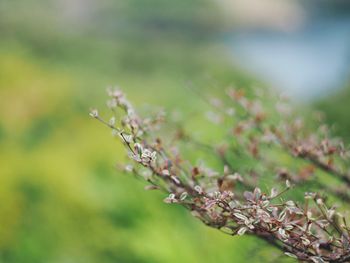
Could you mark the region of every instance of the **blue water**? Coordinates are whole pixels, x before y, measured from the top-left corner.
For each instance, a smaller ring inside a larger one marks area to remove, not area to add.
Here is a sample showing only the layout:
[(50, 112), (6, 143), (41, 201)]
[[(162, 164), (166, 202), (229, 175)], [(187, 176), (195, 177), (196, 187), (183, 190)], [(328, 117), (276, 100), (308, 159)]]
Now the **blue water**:
[(292, 97), (305, 100), (326, 95), (338, 88), (344, 86), (349, 79), (350, 67), (350, 17), (343, 18), (323, 19), (314, 20), (307, 24), (299, 30), (291, 33), (286, 33), (266, 31), (258, 31), (242, 32), (236, 31), (231, 34), (227, 42), (232, 52), (233, 61), (241, 67), (254, 74), (271, 85), (284, 91)]

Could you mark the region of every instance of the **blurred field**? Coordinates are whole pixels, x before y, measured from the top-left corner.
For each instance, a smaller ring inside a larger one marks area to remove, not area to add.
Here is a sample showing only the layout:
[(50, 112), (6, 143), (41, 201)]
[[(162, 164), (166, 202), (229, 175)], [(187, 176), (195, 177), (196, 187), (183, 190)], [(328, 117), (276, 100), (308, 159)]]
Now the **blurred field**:
[(197, 0), (185, 1), (145, 1), (101, 2), (87, 1), (86, 10), (80, 10), (83, 1), (34, 1), (4, 0), (0, 4), (0, 215), (0, 262), (121, 262), (248, 262), (287, 262), (291, 260), (278, 258), (280, 253), (265, 246), (263, 242), (249, 237), (232, 238), (204, 226), (179, 207), (162, 204), (164, 195), (156, 192), (144, 192), (142, 183), (129, 176), (119, 173), (113, 165), (124, 158), (124, 152), (119, 142), (113, 140), (108, 130), (89, 118), (88, 113), (90, 107), (104, 108), (105, 89), (107, 85), (119, 84), (136, 105), (152, 104), (181, 110), (184, 115), (201, 114), (203, 106), (196, 96), (189, 95), (185, 87), (189, 82), (201, 89), (226, 86), (232, 84), (243, 87), (257, 83), (230, 65), (221, 46), (210, 39), (219, 27), (218, 12), (210, 5)]

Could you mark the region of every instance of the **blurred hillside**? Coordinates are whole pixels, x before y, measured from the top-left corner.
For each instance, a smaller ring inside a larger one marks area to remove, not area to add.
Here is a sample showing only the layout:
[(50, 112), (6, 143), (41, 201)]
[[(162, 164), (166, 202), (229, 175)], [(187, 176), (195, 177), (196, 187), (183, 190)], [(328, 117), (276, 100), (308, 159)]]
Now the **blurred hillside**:
[(88, 117), (89, 108), (95, 106), (103, 108), (106, 85), (118, 84), (127, 92), (131, 100), (141, 107), (147, 103), (179, 109), (192, 116), (201, 114), (203, 106), (195, 96), (188, 96), (188, 90), (184, 87), (189, 83), (203, 89), (232, 84), (247, 86), (251, 80), (231, 67), (221, 50), (221, 46), (211, 40), (220, 28), (220, 16), (211, 4), (196, 0), (186, 1), (135, 0), (131, 1), (37, 1), (5, 0), (0, 2), (0, 171), (0, 262), (85, 262), (232, 262), (245, 262), (248, 258), (257, 262), (271, 257), (270, 248), (256, 249), (264, 244), (252, 238), (232, 239), (205, 227), (181, 208), (171, 207), (162, 203), (163, 194), (143, 192), (143, 184), (132, 177), (121, 174), (114, 167), (116, 160), (123, 160), (124, 153), (118, 141), (113, 141), (109, 132)]
[[(231, 238), (204, 226), (180, 207), (169, 206), (160, 202), (165, 196), (159, 192), (143, 192), (143, 183), (117, 171), (114, 166), (117, 160), (123, 160), (125, 152), (118, 141), (113, 141), (109, 131), (88, 117), (89, 107), (104, 108), (105, 88), (109, 85), (119, 84), (132, 100), (141, 110), (152, 104), (178, 111), (190, 121), (194, 121), (203, 114), (205, 105), (186, 89), (186, 85), (192, 85), (203, 91), (218, 92), (229, 85), (249, 87), (261, 84), (237, 68), (233, 67), (225, 47), (216, 39), (230, 25), (219, 6), (213, 2), (200, 0), (137, 0), (119, 1), (97, 0), (1, 0), (0, 5), (0, 193), (0, 262), (32, 263), (49, 262), (116, 262), (120, 263), (167, 262), (292, 262), (260, 241), (249, 237)], [(203, 136), (216, 137), (212, 130), (198, 124)]]

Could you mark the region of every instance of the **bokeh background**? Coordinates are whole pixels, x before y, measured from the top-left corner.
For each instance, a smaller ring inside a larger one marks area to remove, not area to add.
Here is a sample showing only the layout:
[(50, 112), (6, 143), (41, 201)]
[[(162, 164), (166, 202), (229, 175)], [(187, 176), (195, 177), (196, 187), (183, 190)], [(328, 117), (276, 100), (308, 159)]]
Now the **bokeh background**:
[(230, 85), (241, 87), (271, 87), (287, 93), (298, 103), (304, 105), (305, 110), (320, 109), (326, 113), (327, 122), (335, 126), (335, 132), (349, 140), (350, 119), (348, 115), (350, 98), (349, 72), (350, 32), (350, 5), (348, 1), (329, 0), (307, 1), (266, 0), (7, 0), (0, 0), (0, 262), (68, 262), (137, 262), (275, 262), (291, 262), (259, 240), (250, 237), (232, 238), (204, 226), (179, 207), (163, 204), (164, 194), (144, 191), (142, 182), (115, 169), (116, 162), (124, 160), (124, 151), (119, 143), (112, 139), (108, 130), (89, 118), (88, 113), (91, 107), (103, 108), (105, 104), (105, 87), (118, 84), (133, 102), (141, 108), (146, 104), (161, 106), (170, 111), (175, 110), (186, 119), (192, 120), (207, 110), (196, 95), (189, 92), (186, 86), (191, 85), (206, 92), (219, 92)]

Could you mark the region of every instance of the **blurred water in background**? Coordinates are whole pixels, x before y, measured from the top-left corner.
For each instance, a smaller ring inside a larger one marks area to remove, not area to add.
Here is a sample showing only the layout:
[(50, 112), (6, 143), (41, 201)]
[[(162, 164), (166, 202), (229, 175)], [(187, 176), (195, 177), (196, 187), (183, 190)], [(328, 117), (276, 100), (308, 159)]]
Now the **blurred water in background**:
[(318, 3), (305, 7), (303, 20), (297, 26), (283, 30), (256, 25), (252, 28), (238, 28), (227, 37), (227, 43), (230, 47), (235, 63), (262, 79), (271, 85), (284, 91), (289, 95), (299, 100), (308, 100), (322, 97), (345, 85), (349, 78), (350, 54), (350, 12), (343, 5), (337, 6), (337, 1), (332, 4), (336, 7), (335, 11), (329, 14), (331, 1), (326, 1), (323, 6)]
[[(280, 0), (130, 0), (121, 1), (100, 0), (0, 0), (0, 258), (0, 263), (71, 263), (107, 263), (202, 262), (292, 262), (260, 241), (249, 237), (232, 238), (206, 227), (181, 208), (163, 204), (164, 193), (142, 191), (144, 184), (114, 168), (115, 163), (124, 161), (125, 152), (118, 141), (113, 141), (109, 131), (88, 117), (89, 107), (98, 107), (107, 118), (110, 112), (104, 110), (106, 85), (119, 84), (140, 110), (147, 103), (166, 107), (170, 111), (174, 109), (182, 110), (191, 129), (216, 140), (220, 136), (201, 118), (208, 106), (185, 88), (183, 84), (189, 81), (205, 92), (220, 92), (230, 84), (244, 88), (263, 83), (258, 78), (289, 91), (299, 97), (312, 96), (342, 85), (347, 75), (349, 44), (349, 11), (335, 4), (344, 1), (308, 0), (309, 6), (299, 5), (304, 1)], [(349, 122), (347, 114), (349, 96), (341, 96), (343, 103), (330, 102), (321, 108), (333, 111), (337, 121), (340, 113), (344, 113), (344, 120)], [(220, 13), (217, 3), (221, 3), (226, 15)], [(341, 126), (348, 134), (350, 124)], [(227, 45), (230, 50), (231, 58), (225, 51)], [(312, 16), (306, 10), (316, 10)], [(241, 67), (252, 73), (247, 75)], [(232, 68), (232, 62), (239, 66)], [(322, 15), (328, 10), (330, 14)]]

